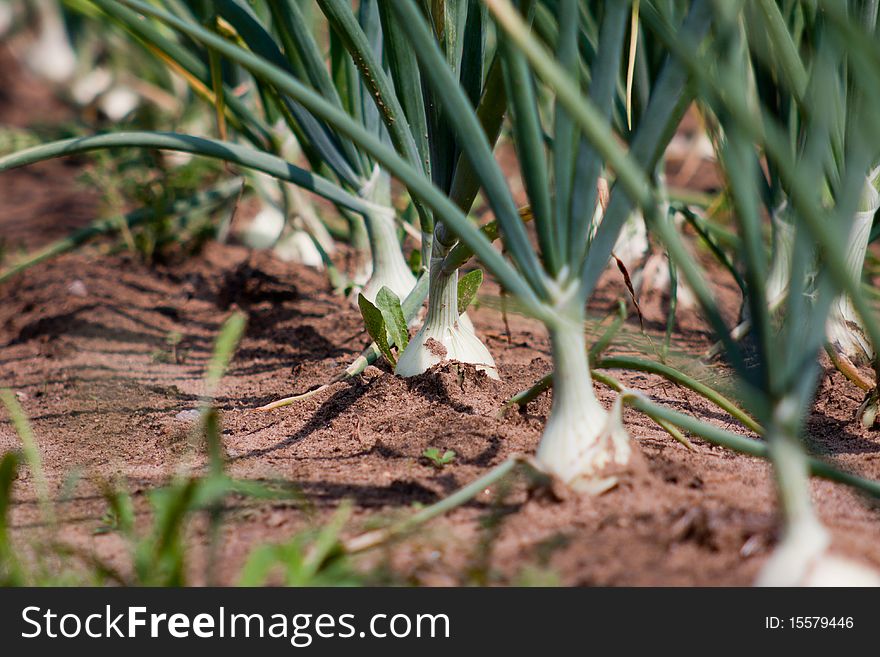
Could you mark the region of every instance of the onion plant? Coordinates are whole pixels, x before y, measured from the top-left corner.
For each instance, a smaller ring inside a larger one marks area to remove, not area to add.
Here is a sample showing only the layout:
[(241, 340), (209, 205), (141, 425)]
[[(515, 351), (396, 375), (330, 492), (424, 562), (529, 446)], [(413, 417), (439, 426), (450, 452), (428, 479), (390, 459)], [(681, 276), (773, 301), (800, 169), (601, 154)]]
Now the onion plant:
[[(487, 38), (490, 27), (485, 8), (475, 1), (423, 3), (424, 16), (430, 27), (427, 37), (436, 43), (440, 57), (434, 57), (429, 65), (417, 57), (409, 33), (409, 23), (402, 19), (390, 1), (380, 1), (386, 40), (391, 50), (390, 61), (396, 87), (408, 101), (407, 117), (432, 181), (466, 212), (476, 196), (481, 178), (475, 169), (478, 165), (465, 154), (462, 135), (454, 130), (457, 114), (431, 83), (430, 66), (444, 65), (463, 92), (459, 99), (467, 101), (459, 108), (464, 110), (490, 150), (498, 136), (506, 104), (499, 53), (487, 53)], [(414, 377), (444, 359), (472, 364), (492, 378), (499, 378), (493, 357), (476, 335), (467, 315), (459, 311), (458, 272), (465, 258), (450, 256), (458, 239), (443, 222), (436, 222), (428, 265), (430, 281), (427, 313), (422, 327), (403, 350), (395, 367), (395, 374)]]
[[(639, 12), (640, 2), (632, 3), (624, 54), (625, 66), (616, 84), (617, 93), (611, 118), (616, 130), (626, 135), (632, 132), (634, 116), (637, 125), (660, 75), (667, 52), (651, 31), (640, 28)], [(622, 265), (632, 281), (634, 291), (641, 295), (657, 293), (669, 293), (675, 276), (664, 255), (659, 253), (652, 254), (649, 234), (643, 214), (637, 207), (627, 219), (619, 235), (613, 251), (617, 266)], [(582, 58), (582, 71), (589, 76), (599, 35), (601, 3), (580, 3), (579, 10), (581, 16), (578, 39)], [(534, 22), (536, 32), (550, 44), (556, 44), (558, 37), (558, 29), (551, 10), (553, 2), (536, 4)], [(666, 157), (661, 157), (654, 173), (654, 182), (665, 205), (668, 194), (664, 171)], [(686, 283), (681, 282), (676, 288), (670, 314), (679, 306), (692, 306)], [(669, 8), (680, 20), (688, 5), (680, 3), (671, 3)], [(603, 212), (604, 202), (597, 205), (597, 212)], [(593, 227), (598, 226), (600, 216), (593, 220)], [(606, 180), (602, 179), (601, 183), (607, 194)]]
[[(741, 396), (762, 427), (775, 473), (784, 523), (781, 543), (762, 570), (757, 583), (770, 585), (879, 583), (877, 573), (828, 552), (830, 537), (812, 508), (807, 478), (809, 470), (801, 439), (819, 378), (818, 354), (826, 338), (826, 327), (841, 294), (847, 294), (870, 339), (878, 337), (878, 327), (860, 291), (848, 252), (854, 241), (843, 236), (853, 235), (866, 199), (866, 178), (880, 151), (880, 133), (871, 109), (880, 91), (877, 69), (867, 63), (878, 51), (872, 44), (863, 55), (851, 39), (869, 40), (876, 20), (876, 3), (849, 3), (851, 15), (864, 20), (860, 26), (827, 3), (776, 3), (763, 0), (754, 4), (766, 13), (764, 22), (750, 20), (748, 2), (716, 4), (716, 34), (709, 57), (700, 57), (682, 45), (660, 11), (650, 5), (645, 15), (707, 93), (701, 97), (718, 119), (723, 138), (719, 152), (727, 179), (734, 220), (742, 243), (742, 274), (752, 329), (747, 346), (733, 339), (696, 263), (685, 254), (680, 236), (667, 224), (660, 224), (662, 238), (695, 290), (703, 308), (724, 343), (726, 357), (742, 382)], [(772, 267), (761, 215), (768, 190), (760, 157), (777, 176), (787, 229), (784, 241), (790, 243), (787, 293), (775, 301), (780, 312), (771, 310), (767, 281)], [(760, 95), (745, 91), (742, 81), (755, 78), (755, 61), (792, 99), (791, 113), (799, 115), (798, 130)], [(793, 11), (806, 36), (799, 48), (781, 17), (784, 9)], [(767, 57), (766, 25), (771, 24), (775, 57)]]
[[(236, 78), (219, 72), (229, 68), (215, 50), (169, 32), (159, 23), (147, 20), (124, 4), (102, 0), (77, 0), (77, 4), (92, 4), (121, 25), (148, 50), (189, 81), (195, 90), (216, 105), (219, 122), (223, 125), (221, 137), (238, 134), (259, 150), (278, 156), (289, 156), (287, 137), (291, 135), (314, 170), (340, 193), (360, 200), (356, 209), (343, 204), (342, 211), (351, 211), (349, 236), (357, 246), (368, 240), (372, 259), (362, 263), (367, 268), (354, 276), (365, 286), (363, 292), (370, 299), (385, 285), (402, 297), (410, 291), (416, 281), (405, 261), (398, 241), (389, 175), (369, 157), (320, 119), (259, 78), (237, 80), (253, 89), (242, 98), (233, 93), (230, 83)], [(351, 117), (375, 135), (387, 139), (387, 132), (379, 119), (376, 100), (355, 72), (354, 62), (337, 39), (330, 39), (335, 70), (327, 69), (313, 30), (298, 2), (256, 3), (223, 0), (211, 3), (197, 2), (163, 2), (169, 13), (179, 20), (197, 23), (228, 41), (236, 40), (262, 60), (305, 82), (339, 109), (348, 109)], [(279, 199), (262, 185), (258, 187), (266, 217), (280, 209), (286, 214), (306, 216), (297, 229), (306, 231), (325, 260), (332, 248), (325, 238), (327, 232), (313, 224), (314, 212), (299, 210), (307, 204), (299, 195), (282, 186), (283, 196)], [(375, 13), (366, 4), (350, 28), (366, 39), (363, 24), (375, 25)], [(280, 122), (284, 127), (283, 134), (274, 127)]]
[[(653, 223), (661, 215), (661, 201), (651, 181), (660, 157), (690, 100), (685, 73), (674, 59), (665, 59), (643, 111), (627, 134), (628, 152), (621, 151), (611, 123), (624, 56), (624, 48), (631, 11), (629, 3), (603, 3), (598, 30), (598, 41), (589, 81), (581, 79), (576, 48), (579, 17), (577, 2), (556, 2), (556, 22), (559, 36), (554, 59), (528, 32), (525, 21), (508, 2), (494, 1), (487, 3), (505, 33), (501, 39), (519, 157), (536, 222), (541, 268), (534, 267), (538, 254), (519, 246), (513, 225), (504, 240), (532, 292), (550, 335), (554, 359), (552, 410), (537, 454), (540, 464), (567, 483), (585, 483), (591, 490), (600, 490), (614, 482), (608, 473), (627, 464), (632, 449), (621, 422), (619, 402), (609, 415), (601, 406), (594, 395), (583, 333), (584, 306), (634, 205)], [(710, 27), (709, 2), (677, 3), (677, 26), (681, 40), (696, 49)], [(554, 138), (548, 149), (540, 137), (540, 120), (534, 104), (534, 79), (526, 63), (556, 95), (553, 125)], [(606, 211), (592, 235), (600, 176), (610, 168), (616, 176)], [(553, 170), (552, 184), (546, 171)]]
[[(799, 3), (777, 3), (761, 0), (745, 5), (744, 24), (749, 33), (752, 44), (750, 56), (754, 93), (766, 107), (769, 113), (803, 141), (806, 133), (805, 96), (808, 90), (810, 62), (802, 61), (801, 52), (815, 49), (814, 36), (817, 24), (823, 22), (822, 12), (806, 9)], [(777, 311), (788, 293), (792, 262), (793, 234), (790, 205), (779, 172), (771, 165), (762, 186), (762, 198), (770, 216), (773, 236), (772, 255), (766, 297), (770, 311)], [(827, 348), (834, 361), (850, 377), (855, 373), (854, 366), (874, 363), (875, 351), (849, 296), (842, 293), (832, 307), (826, 326)], [(874, 161), (872, 168), (866, 173), (864, 187), (846, 243), (849, 274), (857, 279), (861, 277), (873, 219), (880, 206), (880, 169)], [(855, 84), (855, 71), (844, 66), (839, 73), (839, 85), (847, 91), (836, 99), (842, 110), (831, 138), (835, 148), (835, 159), (839, 159), (847, 138), (852, 138), (849, 114), (862, 103), (863, 90)], [(860, 23), (868, 34), (874, 33), (876, 8), (875, 3), (849, 3), (853, 20)], [(751, 326), (747, 304), (744, 308), (745, 322), (734, 330), (734, 336), (742, 336)], [(827, 193), (820, 200), (828, 202)]]
[[(395, 149), (462, 210), (467, 213), (477, 195), (478, 182), (451, 126), (454, 118), (425, 83), (424, 74), (405, 35), (407, 31), (388, 0), (359, 3), (359, 14), (379, 12), (372, 48), (358, 28), (348, 3), (337, 0), (319, 0), (318, 4), (355, 63), (365, 85), (377, 100), (376, 105)], [(493, 378), (498, 376), (492, 357), (476, 335), (458, 303), (458, 269), (466, 258), (459, 258), (453, 267), (443, 261), (457, 241), (442, 222), (434, 223), (433, 210), (413, 194), (422, 229), (422, 256), (430, 278), (428, 311), (422, 328), (411, 341), (397, 340), (401, 354), (394, 371), (405, 376), (419, 374), (444, 358), (473, 364)], [(423, 2), (422, 9), (432, 28), (427, 36), (443, 53), (446, 68), (468, 94), (467, 112), (479, 118), (483, 132), (492, 144), (497, 138), (505, 105), (499, 63), (486, 47), (488, 27), (485, 9), (473, 0), (458, 2)], [(382, 282), (366, 286), (362, 293), (366, 301), (375, 302)], [(387, 286), (401, 298), (400, 290)], [(384, 53), (384, 63), (377, 54)]]

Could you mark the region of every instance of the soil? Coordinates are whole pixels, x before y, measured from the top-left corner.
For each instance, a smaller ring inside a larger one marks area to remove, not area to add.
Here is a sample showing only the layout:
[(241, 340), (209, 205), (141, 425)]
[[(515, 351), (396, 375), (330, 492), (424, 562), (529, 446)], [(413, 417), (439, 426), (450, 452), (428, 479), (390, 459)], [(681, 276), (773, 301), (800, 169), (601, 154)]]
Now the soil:
[[(126, 571), (131, 567), (121, 539), (115, 532), (98, 533), (107, 509), (100, 482), (114, 480), (134, 494), (139, 525), (149, 523), (147, 493), (182, 471), (200, 471), (206, 459), (187, 439), (214, 336), (234, 308), (248, 314), (247, 331), (217, 394), (229, 472), (238, 478), (293, 484), (306, 500), (264, 502), (234, 497), (227, 504), (217, 582), (234, 583), (249, 552), (259, 544), (284, 541), (303, 529), (326, 522), (345, 499), (354, 504), (346, 535), (439, 499), (480, 476), (512, 454), (534, 454), (551, 404), (546, 393), (520, 411), (497, 417), (502, 402), (550, 371), (549, 343), (540, 323), (518, 315), (503, 316), (488, 303), (470, 313), (478, 332), (496, 358), (501, 383), (451, 362), (411, 380), (398, 379), (381, 363), (302, 402), (270, 413), (254, 409), (272, 400), (314, 388), (345, 367), (367, 343), (358, 312), (331, 291), (324, 274), (234, 245), (209, 244), (200, 256), (149, 267), (132, 254), (108, 255), (93, 245), (34, 267), (0, 287), (0, 386), (14, 389), (32, 423), (63, 527), (61, 539)], [(380, 581), (426, 585), (507, 584), (554, 581), (566, 585), (749, 585), (777, 539), (776, 507), (770, 471), (765, 463), (692, 438), (695, 451), (689, 451), (645, 417), (628, 409), (624, 418), (645, 467), (602, 496), (554, 498), (531, 492), (523, 482), (490, 489), (406, 539), (358, 558), (357, 567)], [(0, 175), (0, 233), (7, 242), (34, 249), (96, 217), (98, 195), (74, 181), (84, 162), (58, 162)], [(809, 428), (815, 452), (865, 477), (880, 478), (880, 437), (852, 420), (862, 396), (837, 373), (825, 374)], [(813, 498), (839, 552), (880, 567), (880, 515), (874, 504), (844, 486), (813, 480)], [(614, 372), (623, 382), (664, 404), (741, 433), (749, 433), (697, 396), (649, 374)], [(0, 123), (23, 125), (54, 118), (60, 110), (49, 92), (19, 72), (0, 101)], [(21, 545), (36, 544), (45, 533), (37, 508), (33, 477), (23, 470), (16, 485), (12, 524)], [(710, 333), (695, 312), (683, 311), (676, 328), (675, 345), (693, 361), (710, 345)], [(590, 308), (599, 317), (627, 294), (617, 269), (606, 274)], [(190, 527), (189, 583), (204, 584), (205, 525), (198, 521)], [(660, 294), (641, 299), (645, 330), (662, 341), (667, 300)], [(639, 318), (632, 316), (615, 351), (641, 350)], [(740, 304), (734, 286), (718, 271), (718, 291), (732, 320)], [(19, 440), (5, 414), (0, 421), (0, 452), (16, 448)], [(430, 448), (455, 451), (454, 461), (440, 468), (422, 456)], [(601, 401), (609, 407), (612, 393), (597, 385)]]

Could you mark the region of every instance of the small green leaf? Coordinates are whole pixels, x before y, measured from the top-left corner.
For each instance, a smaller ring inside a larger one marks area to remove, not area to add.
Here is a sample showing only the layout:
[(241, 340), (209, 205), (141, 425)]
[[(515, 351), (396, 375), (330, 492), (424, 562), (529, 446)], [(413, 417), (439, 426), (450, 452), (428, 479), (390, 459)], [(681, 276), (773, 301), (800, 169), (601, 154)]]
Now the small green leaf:
[(387, 287), (383, 286), (379, 291), (376, 298), (376, 305), (381, 312), (390, 338), (400, 351), (406, 348), (409, 340), (409, 334), (407, 328), (407, 324), (403, 313), (399, 297)]
[[(239, 576), (239, 580), (238, 584), (241, 586), (259, 586), (264, 585), (272, 570), (277, 565), (280, 550), (277, 545), (269, 544), (265, 544), (257, 547), (251, 551)], [(292, 567), (292, 564), (288, 563), (288, 567)]]
[(396, 361), (392, 353), (387, 339), (386, 326), (382, 313), (378, 308), (361, 294), (358, 294), (358, 303), (367, 331), (376, 344), (380, 352), (389, 362), (392, 366), (396, 366)]
[(464, 313), (475, 297), (483, 281), (483, 275), (482, 270), (476, 269), (460, 277), (458, 284), (458, 315)]
[(446, 465), (450, 464), (456, 458), (456, 452), (452, 450), (446, 450), (442, 455), (438, 448), (431, 447), (426, 449), (423, 453), (422, 456), (430, 461), (433, 466), (441, 470)]

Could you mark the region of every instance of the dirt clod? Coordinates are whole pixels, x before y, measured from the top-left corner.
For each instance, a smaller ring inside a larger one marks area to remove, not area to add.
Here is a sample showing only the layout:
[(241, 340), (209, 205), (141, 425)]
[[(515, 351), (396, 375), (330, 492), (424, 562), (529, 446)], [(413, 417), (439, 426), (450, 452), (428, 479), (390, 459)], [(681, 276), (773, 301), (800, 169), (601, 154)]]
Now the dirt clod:
[(425, 341), (425, 345), (432, 354), (438, 357), (442, 360), (446, 358), (447, 354), (447, 350), (445, 346), (434, 338), (429, 338)]

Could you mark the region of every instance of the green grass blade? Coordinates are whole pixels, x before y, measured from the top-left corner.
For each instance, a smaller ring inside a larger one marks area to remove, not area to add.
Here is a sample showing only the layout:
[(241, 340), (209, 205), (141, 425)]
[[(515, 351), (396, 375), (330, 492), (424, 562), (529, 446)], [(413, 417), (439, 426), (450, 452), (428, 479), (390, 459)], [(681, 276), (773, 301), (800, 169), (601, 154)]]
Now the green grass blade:
[(4, 405), (22, 444), (22, 453), (34, 479), (36, 491), (44, 521), (50, 526), (55, 524), (56, 520), (55, 510), (51, 499), (49, 487), (42, 464), (42, 460), (37, 442), (30, 423), (16, 396), (11, 390), (4, 388), (0, 390), (0, 401)]
[(242, 312), (236, 311), (225, 321), (215, 341), (213, 351), (205, 375), (205, 395), (212, 398), (221, 379), (225, 375), (240, 341), (243, 336), (247, 322), (247, 316)]

